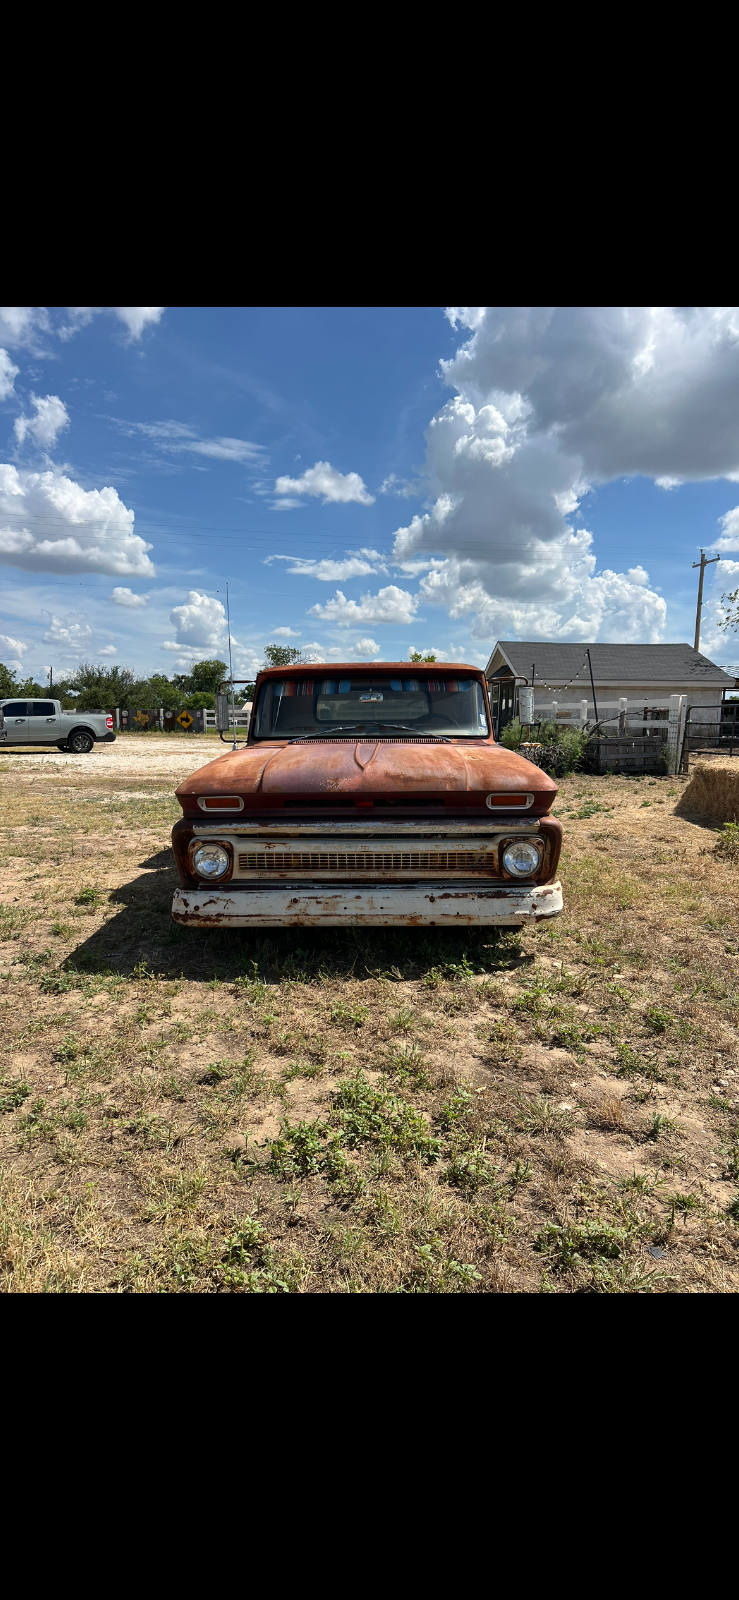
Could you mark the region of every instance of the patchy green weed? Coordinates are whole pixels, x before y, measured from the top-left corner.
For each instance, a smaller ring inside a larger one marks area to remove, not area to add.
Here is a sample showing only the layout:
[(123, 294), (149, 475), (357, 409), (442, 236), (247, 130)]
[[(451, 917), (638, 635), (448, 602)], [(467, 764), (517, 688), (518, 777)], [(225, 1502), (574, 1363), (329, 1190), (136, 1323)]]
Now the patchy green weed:
[(444, 1180), (450, 1185), (459, 1189), (468, 1197), (476, 1194), (480, 1188), (494, 1185), (501, 1167), (492, 1161), (483, 1145), (467, 1151), (454, 1154), (443, 1175)]
[(535, 1238), (534, 1248), (551, 1256), (558, 1269), (565, 1269), (580, 1265), (594, 1256), (616, 1259), (622, 1256), (629, 1239), (628, 1231), (594, 1219), (588, 1219), (584, 1222), (564, 1224), (548, 1223)]
[(574, 1127), (574, 1117), (570, 1108), (556, 1107), (546, 1095), (528, 1097), (520, 1094), (515, 1097), (516, 1125), (523, 1130), (541, 1137), (551, 1137), (560, 1139)]
[(12, 1083), (4, 1085), (0, 1090), (0, 1114), (13, 1112), (23, 1104), (32, 1092), (30, 1087), (24, 1080), (20, 1079)]
[(350, 1148), (368, 1144), (394, 1150), (403, 1155), (416, 1153), (427, 1163), (439, 1159), (440, 1141), (431, 1135), (427, 1122), (418, 1110), (383, 1087), (373, 1087), (361, 1070), (337, 1086), (330, 1122), (338, 1128), (340, 1140)]

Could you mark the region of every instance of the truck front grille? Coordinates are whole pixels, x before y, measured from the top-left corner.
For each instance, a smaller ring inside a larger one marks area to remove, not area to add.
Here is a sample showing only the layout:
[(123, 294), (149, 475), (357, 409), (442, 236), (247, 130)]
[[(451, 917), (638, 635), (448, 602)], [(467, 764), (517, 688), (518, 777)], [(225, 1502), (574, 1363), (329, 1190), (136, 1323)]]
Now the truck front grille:
[(375, 871), (482, 872), (497, 874), (497, 852), (481, 850), (377, 851), (372, 849), (349, 851), (306, 851), (240, 852), (238, 856), (238, 871), (246, 872), (334, 871), (338, 872)]

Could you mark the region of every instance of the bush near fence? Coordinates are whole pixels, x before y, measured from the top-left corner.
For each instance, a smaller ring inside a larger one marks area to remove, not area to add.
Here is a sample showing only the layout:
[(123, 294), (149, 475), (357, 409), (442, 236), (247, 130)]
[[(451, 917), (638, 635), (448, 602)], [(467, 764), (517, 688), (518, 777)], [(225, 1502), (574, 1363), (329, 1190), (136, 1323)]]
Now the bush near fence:
[[(582, 768), (588, 735), (573, 727), (563, 727), (551, 720), (539, 725), (536, 742), (542, 746), (541, 767), (553, 776), (560, 777)], [(529, 738), (529, 729), (524, 727), (518, 719), (514, 719), (500, 733), (500, 743), (507, 748), (516, 750)]]

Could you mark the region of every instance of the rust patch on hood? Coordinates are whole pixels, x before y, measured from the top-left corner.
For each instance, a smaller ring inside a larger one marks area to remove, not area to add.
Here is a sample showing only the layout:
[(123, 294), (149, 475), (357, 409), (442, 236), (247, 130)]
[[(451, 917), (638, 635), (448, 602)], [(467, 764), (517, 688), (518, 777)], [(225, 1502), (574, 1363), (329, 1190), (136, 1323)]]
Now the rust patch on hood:
[(410, 794), (468, 792), (535, 792), (534, 811), (549, 808), (557, 792), (557, 784), (532, 764), (501, 746), (488, 741), (475, 749), (453, 744), (427, 745), (345, 740), (312, 748), (309, 744), (255, 746), (221, 755), (184, 779), (175, 792), (183, 806), (192, 806), (197, 796), (228, 792), (248, 797), (262, 794), (265, 799), (299, 795), (386, 793)]

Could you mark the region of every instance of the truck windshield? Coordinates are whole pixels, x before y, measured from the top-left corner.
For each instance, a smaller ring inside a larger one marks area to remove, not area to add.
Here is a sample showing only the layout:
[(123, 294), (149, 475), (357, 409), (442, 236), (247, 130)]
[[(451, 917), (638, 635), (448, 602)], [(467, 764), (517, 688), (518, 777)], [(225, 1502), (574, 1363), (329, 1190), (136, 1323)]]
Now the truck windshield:
[(489, 729), (484, 692), (478, 680), (470, 677), (391, 677), (381, 674), (371, 677), (342, 678), (298, 676), (268, 681), (261, 687), (254, 720), (254, 737), (310, 737), (322, 734), (396, 735), (404, 732), (422, 736), (488, 737)]

